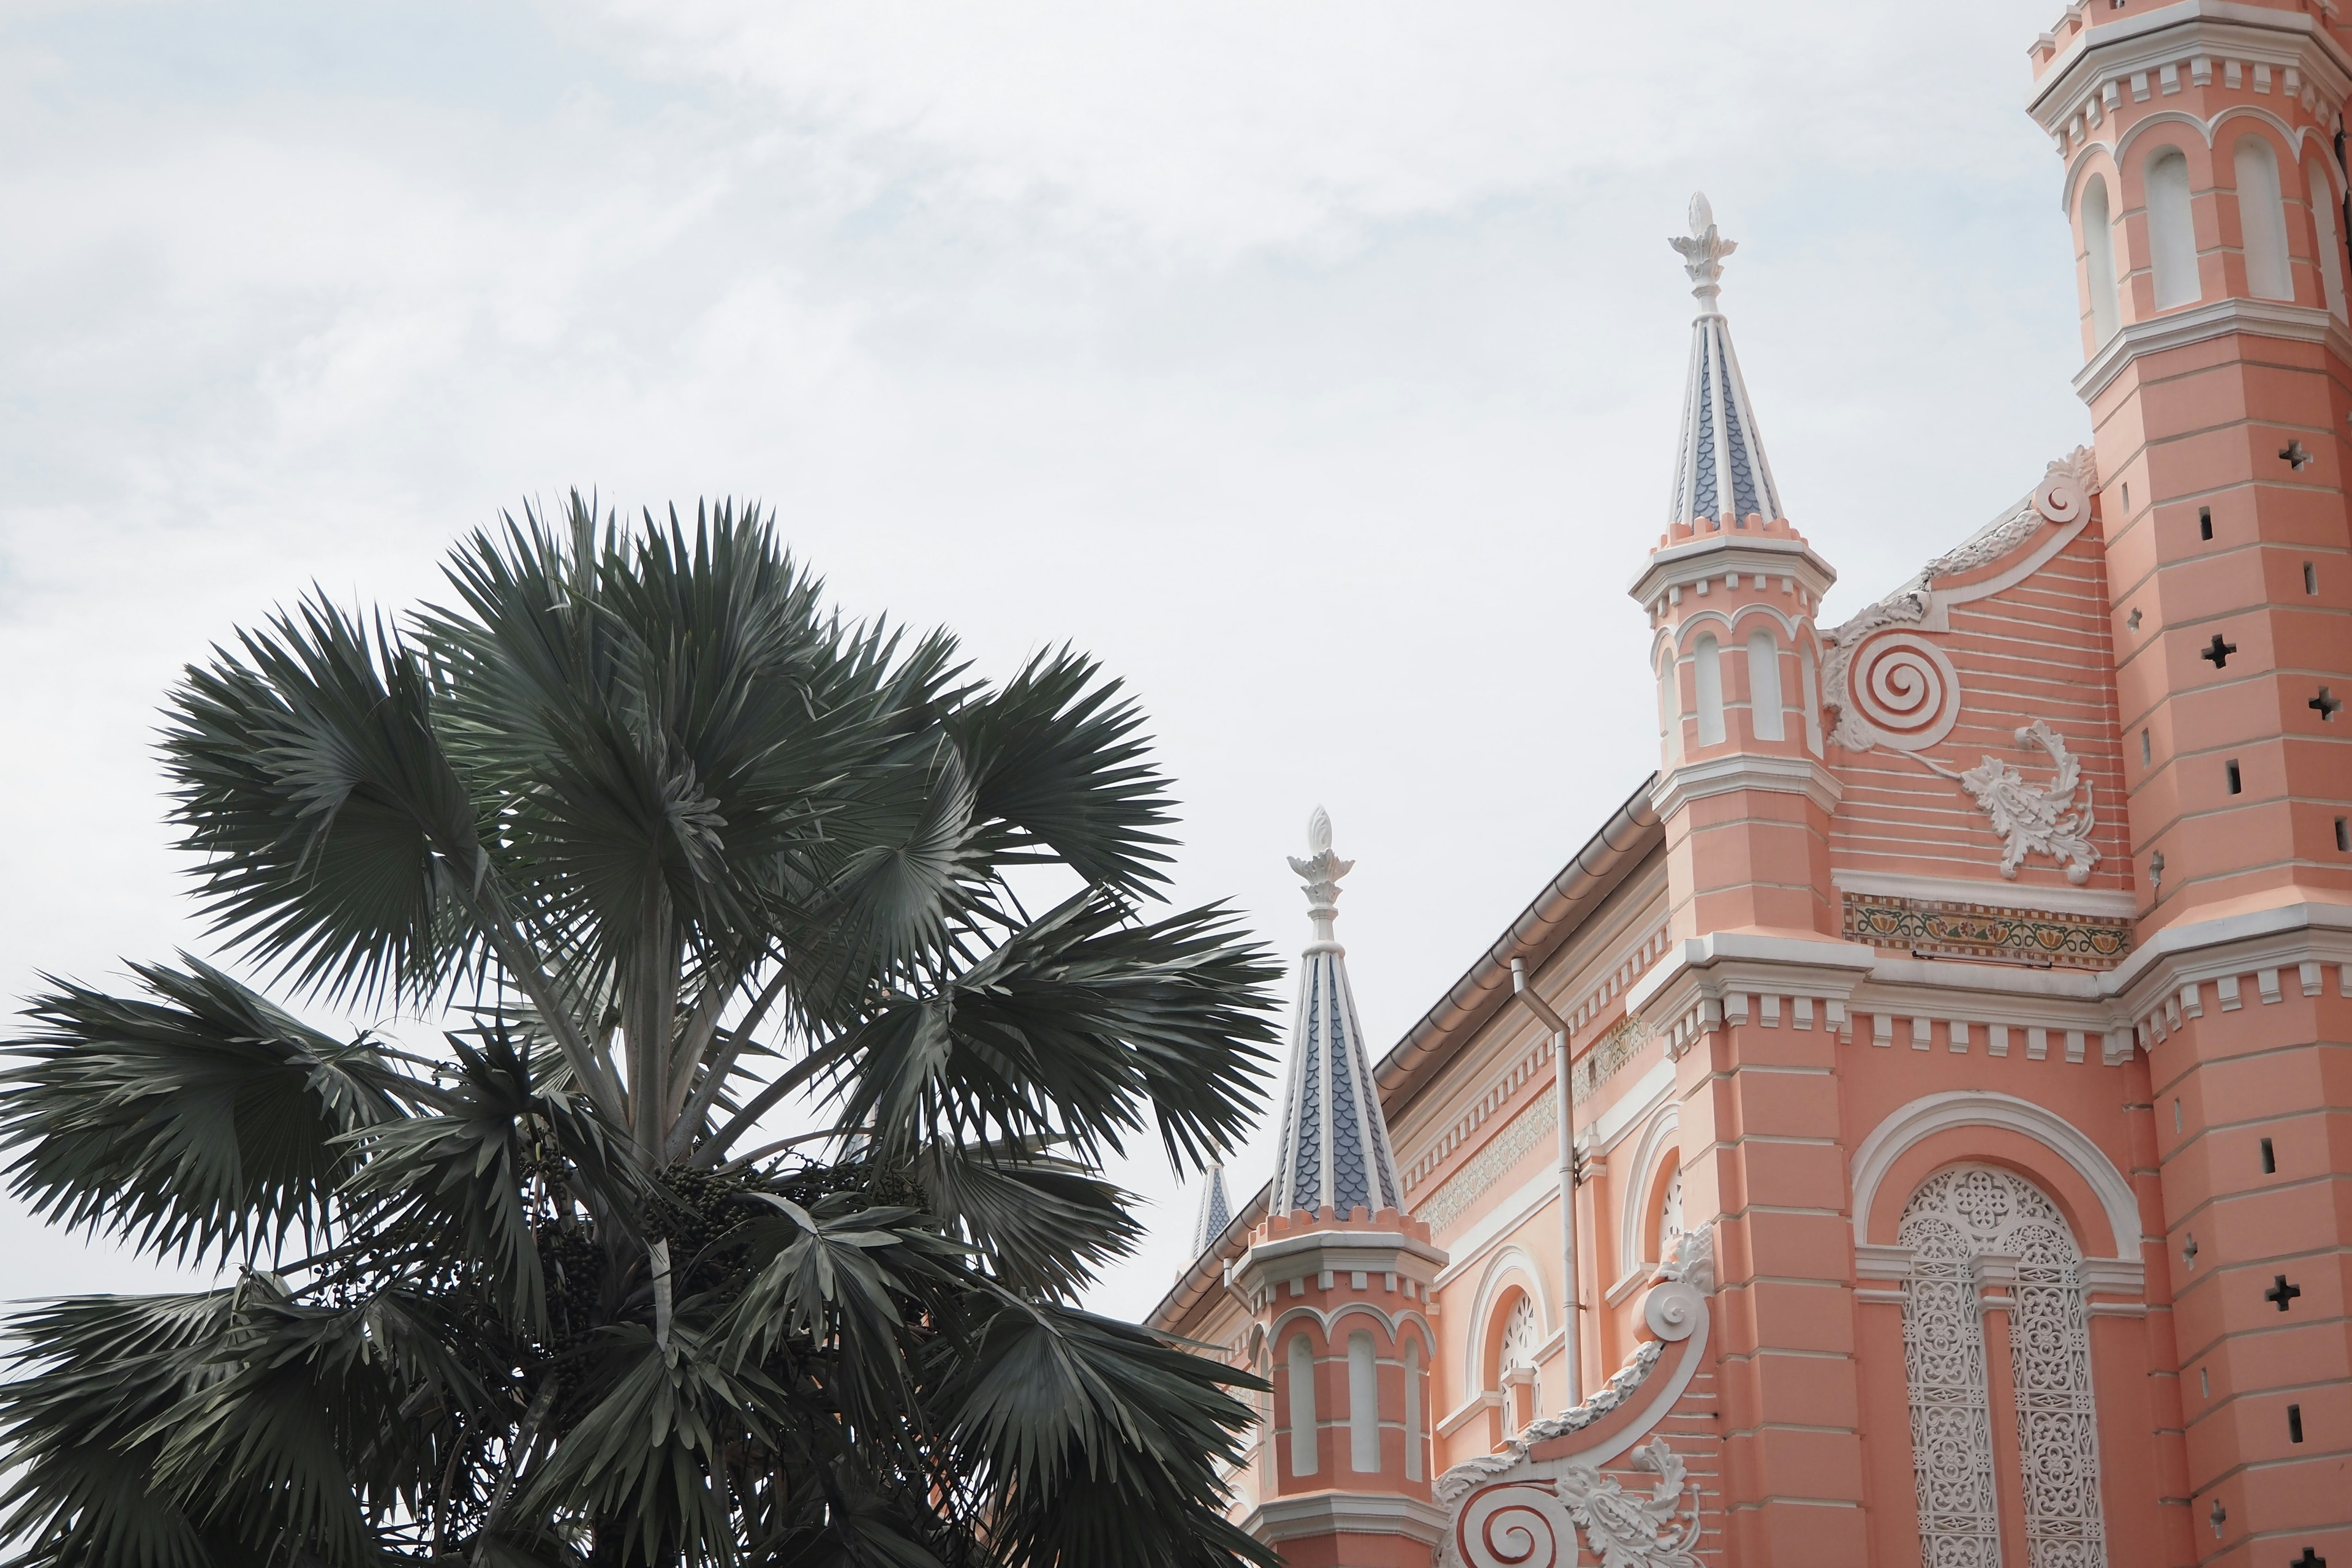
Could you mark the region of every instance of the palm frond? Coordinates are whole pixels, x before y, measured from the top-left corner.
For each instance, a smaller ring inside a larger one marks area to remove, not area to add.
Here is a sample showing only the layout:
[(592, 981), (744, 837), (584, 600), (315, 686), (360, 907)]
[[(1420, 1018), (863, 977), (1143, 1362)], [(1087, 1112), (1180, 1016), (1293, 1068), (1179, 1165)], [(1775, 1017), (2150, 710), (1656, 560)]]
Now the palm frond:
[(957, 1356), (940, 1395), (967, 1468), (992, 1480), (991, 1542), (1002, 1561), (1045, 1568), (1105, 1563), (1189, 1568), (1244, 1560), (1275, 1566), (1280, 1559), (1223, 1519), (1225, 1495), (1215, 1467), (1239, 1463), (1238, 1432), (1251, 1417), (1224, 1389), (1263, 1387), (1255, 1379), (1160, 1341), (1142, 1329), (1071, 1309), (999, 1299)]
[(1150, 742), (1139, 733), (1144, 720), (1136, 702), (1120, 698), (1120, 682), (1104, 679), (1097, 663), (1065, 648), (1037, 655), (1000, 689), (979, 695), (956, 710), (949, 730), (971, 761), (980, 813), (1014, 830), (1007, 847), (1014, 858), (1024, 844), (1039, 844), (1097, 886), (1138, 895), (1166, 880), (1171, 809), (1165, 781), (1146, 762)]
[(27, 1008), (37, 1026), (10, 1046), (21, 1061), (0, 1078), (0, 1145), (14, 1149), (9, 1190), (46, 1220), (119, 1236), (149, 1252), (182, 1257), (275, 1248), (293, 1231), (321, 1235), (354, 1161), (344, 1136), (399, 1119), (422, 1089), (362, 1038), (340, 1042), (307, 1026), (216, 968), (184, 954), (184, 968), (137, 965), (145, 995), (121, 997), (58, 981)]
[(1262, 948), (1238, 941), (1233, 919), (1219, 909), (1196, 910), (1148, 924), (1128, 924), (1109, 897), (1089, 889), (1035, 919), (929, 997), (898, 996), (879, 1008), (872, 1019), (829, 1047), (845, 1122), (877, 1127), (885, 1142), (908, 1152), (937, 1136), (955, 1142), (997, 1136), (1068, 1138), (1085, 1159), (1119, 1148), (1150, 1110), (1171, 1159), (1201, 1165), (1240, 1137), (1271, 1061), (1266, 988), (1279, 972)]
[(197, 881), (215, 926), (305, 986), (350, 1000), (384, 993), (429, 997), (455, 973), (481, 962), (484, 934), (461, 915), (456, 893), (471, 891), (487, 865), (470, 802), (434, 732), (431, 684), (414, 653), (381, 626), (373, 632), (335, 605), (316, 598), (240, 639), (240, 654), (217, 649), (211, 666), (191, 667), (171, 700), (162, 745), (184, 847), (203, 858)]

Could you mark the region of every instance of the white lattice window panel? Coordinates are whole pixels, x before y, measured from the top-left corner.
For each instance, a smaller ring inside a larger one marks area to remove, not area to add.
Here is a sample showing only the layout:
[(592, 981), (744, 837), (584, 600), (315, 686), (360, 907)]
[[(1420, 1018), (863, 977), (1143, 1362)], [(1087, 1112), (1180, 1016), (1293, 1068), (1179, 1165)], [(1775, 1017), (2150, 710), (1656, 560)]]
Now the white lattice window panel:
[(1662, 1261), (1672, 1258), (1675, 1244), (1685, 1232), (1682, 1173), (1678, 1167), (1669, 1175), (1663, 1196), (1659, 1216), (1657, 1258)]
[(1497, 1360), (1498, 1383), (1509, 1402), (1510, 1423), (1515, 1429), (1525, 1427), (1541, 1410), (1536, 1360), (1542, 1337), (1533, 1298), (1523, 1292), (1516, 1297), (1504, 1323)]
[(1897, 1237), (1916, 1257), (1904, 1308), (1904, 1331), (1923, 1559), (1927, 1568), (1999, 1568), (2000, 1557), (1979, 1277), (1982, 1258), (2014, 1266), (2011, 1344), (2029, 1568), (2105, 1568), (2087, 1324), (2079, 1249), (2057, 1207), (2033, 1185), (2010, 1172), (1958, 1166), (1938, 1173), (1921, 1186), (1906, 1209)]

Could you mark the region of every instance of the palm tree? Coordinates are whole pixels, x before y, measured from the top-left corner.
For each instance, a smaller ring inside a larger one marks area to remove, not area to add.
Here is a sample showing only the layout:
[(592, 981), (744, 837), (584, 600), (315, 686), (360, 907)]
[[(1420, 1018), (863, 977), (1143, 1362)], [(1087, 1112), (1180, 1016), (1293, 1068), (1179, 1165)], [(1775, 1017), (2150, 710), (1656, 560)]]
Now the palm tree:
[(206, 913), (229, 947), (316, 1007), (434, 1022), (430, 1039), (321, 1028), (203, 959), (139, 965), (126, 994), (48, 979), (0, 1091), (13, 1191), (51, 1223), (118, 1237), (157, 1258), (224, 1266), (215, 1289), (45, 1300), (13, 1318), (18, 1376), (0, 1390), (6, 1531), (30, 1563), (57, 1568), (773, 1563), (1086, 1565), (1273, 1562), (1221, 1514), (1250, 1380), (1134, 1327), (1078, 1310), (1074, 1293), (1139, 1235), (1103, 1159), (1154, 1130), (1171, 1160), (1197, 1168), (1244, 1128), (1266, 1068), (1268, 961), (1218, 908), (1144, 918), (1167, 861), (1169, 800), (1118, 685), (1065, 648), (992, 687), (968, 676), (950, 640), (842, 622), (758, 514), (724, 506), (627, 531), (575, 495), (561, 521), (529, 511), (452, 553), (447, 605), (360, 617), (315, 596), (192, 668), (169, 698), (162, 750)]

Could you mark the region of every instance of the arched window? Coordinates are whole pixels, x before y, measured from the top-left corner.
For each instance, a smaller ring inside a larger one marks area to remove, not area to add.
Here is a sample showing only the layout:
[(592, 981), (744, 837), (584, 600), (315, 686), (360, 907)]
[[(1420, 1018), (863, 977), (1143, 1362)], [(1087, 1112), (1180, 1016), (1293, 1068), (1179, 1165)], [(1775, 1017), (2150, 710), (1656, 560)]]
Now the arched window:
[(2186, 158), (2178, 149), (2164, 147), (2151, 156), (2146, 167), (2146, 205), (2157, 307), (2163, 310), (2193, 302), (2201, 296)]
[(1315, 1357), (1307, 1335), (1299, 1332), (1289, 1342), (1287, 1352), (1291, 1468), (1294, 1475), (1314, 1475), (1318, 1469), (1318, 1422), (1314, 1384)]
[(2340, 321), (2347, 319), (2345, 278), (2345, 255), (2340, 235), (2335, 186), (2324, 158), (2315, 156), (2305, 165), (2311, 210), (2314, 217), (2326, 300), (2329, 311)]
[(1369, 1332), (1351, 1333), (1348, 1342), (1350, 1452), (1351, 1468), (1360, 1473), (1378, 1472), (1380, 1466), (1378, 1372), (1374, 1342)]
[(1277, 1452), (1273, 1386), (1273, 1369), (1270, 1349), (1261, 1343), (1255, 1358), (1255, 1370), (1268, 1387), (1258, 1395), (1260, 1417), (1259, 1438), (1259, 1457), (1265, 1493), (1272, 1493), (1278, 1482)]
[(2293, 295), (2280, 177), (2275, 155), (2265, 138), (2251, 134), (2238, 140), (2233, 157), (2241, 231), (2250, 292), (2258, 298), (2291, 300)]
[(1821, 709), (1818, 671), (1815, 653), (1810, 646), (1801, 647), (1801, 672), (1806, 740), (1809, 752), (1819, 757), (1823, 753), (1823, 740), (1820, 716)]
[[(2022, 1557), (2035, 1563), (2105, 1562), (2096, 1435), (2080, 1251), (2061, 1213), (2040, 1189), (2009, 1171), (1963, 1165), (1939, 1172), (1922, 1184), (1904, 1212), (1897, 1240), (1915, 1254), (1904, 1304), (1904, 1335), (1923, 1558), (1930, 1563), (1996, 1563), (2003, 1560), (1998, 1535), (1999, 1492), (2012, 1485), (2021, 1490), (2027, 1541)], [(1986, 1369), (1988, 1302), (1979, 1285), (2010, 1282), (2008, 1333), (2021, 1475), (2011, 1482), (1997, 1477)], [(2014, 1282), (2000, 1279), (2013, 1266)]]
[(1417, 1338), (1408, 1342), (1404, 1357), (1404, 1471), (1407, 1480), (1420, 1480), (1424, 1475), (1423, 1449), (1426, 1440), (1423, 1417), (1423, 1369), (1420, 1343)]
[(1670, 647), (1662, 659), (1658, 679), (1663, 745), (1666, 758), (1670, 761), (1678, 760), (1681, 752), (1681, 727), (1676, 675), (1676, 662)]
[(2095, 342), (2104, 344), (2117, 329), (2117, 283), (2113, 238), (2110, 198), (2105, 180), (2095, 173), (2087, 179), (2080, 205), (2080, 221), (2086, 258), (2086, 276)]
[(1702, 746), (1718, 743), (1725, 739), (1719, 647), (1716, 636), (1709, 633), (1699, 636), (1694, 648), (1695, 684), (1697, 708), (1697, 744)]
[(1503, 1328), (1498, 1356), (1498, 1380), (1507, 1402), (1507, 1422), (1512, 1431), (1522, 1430), (1533, 1421), (1540, 1409), (1539, 1383), (1536, 1364), (1541, 1332), (1533, 1299), (1522, 1291), (1515, 1297)]
[(1760, 628), (1750, 634), (1748, 645), (1748, 665), (1751, 724), (1755, 737), (1760, 740), (1780, 740), (1784, 738), (1781, 689), (1777, 645), (1770, 632)]

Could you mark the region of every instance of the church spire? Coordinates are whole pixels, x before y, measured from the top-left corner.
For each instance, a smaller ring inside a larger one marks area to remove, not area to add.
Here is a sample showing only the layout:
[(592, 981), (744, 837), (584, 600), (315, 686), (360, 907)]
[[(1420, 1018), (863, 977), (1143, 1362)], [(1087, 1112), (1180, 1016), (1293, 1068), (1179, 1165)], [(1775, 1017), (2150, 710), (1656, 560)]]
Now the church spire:
[(1222, 1163), (1212, 1163), (1207, 1173), (1196, 1220), (1192, 1251), (1197, 1258), (1220, 1238), (1232, 1221), (1233, 1213)]
[(1754, 413), (1731, 346), (1727, 325), (1717, 306), (1723, 259), (1737, 248), (1736, 243), (1721, 237), (1705, 195), (1694, 195), (1689, 210), (1691, 235), (1668, 241), (1682, 255), (1701, 310), (1696, 320), (1668, 522), (1687, 528), (1697, 521), (1741, 520), (1758, 514), (1768, 523), (1783, 515), (1757, 428)]
[(1272, 1204), (1276, 1215), (1307, 1209), (1321, 1216), (1345, 1219), (1358, 1206), (1375, 1212), (1403, 1207), (1386, 1123), (1370, 1075), (1341, 947), (1332, 936), (1339, 882), (1353, 867), (1332, 854), (1332, 829), (1328, 813), (1318, 805), (1309, 821), (1309, 857), (1288, 861), (1305, 883), (1315, 936), (1303, 951), (1303, 971)]

